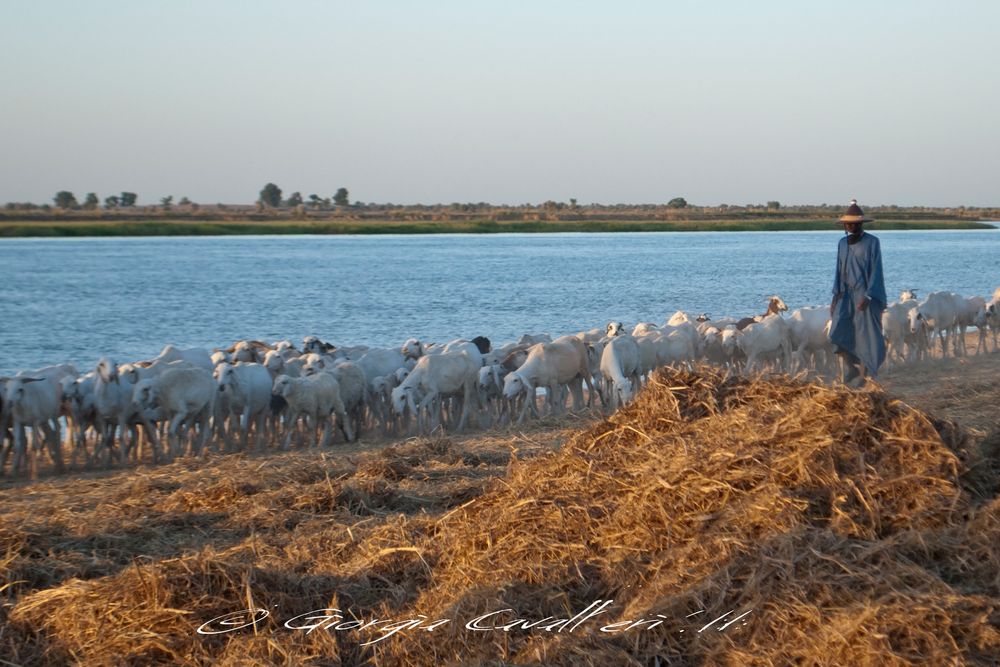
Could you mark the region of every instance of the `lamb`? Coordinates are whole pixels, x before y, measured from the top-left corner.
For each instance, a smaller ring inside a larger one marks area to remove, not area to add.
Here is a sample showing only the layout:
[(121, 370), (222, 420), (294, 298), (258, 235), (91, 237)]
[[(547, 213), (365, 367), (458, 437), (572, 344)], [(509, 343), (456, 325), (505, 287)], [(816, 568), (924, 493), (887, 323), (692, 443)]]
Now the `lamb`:
[(747, 360), (746, 368), (748, 372), (753, 371), (761, 357), (769, 353), (780, 353), (780, 360), (784, 368), (788, 368), (790, 364), (791, 350), (790, 330), (788, 325), (780, 315), (774, 314), (765, 318), (760, 322), (750, 324), (744, 328), (736, 339), (737, 346), (746, 354)]
[(62, 400), (72, 426), (74, 446), (70, 464), (75, 463), (77, 455), (82, 451), (86, 459), (86, 431), (91, 428), (96, 432), (100, 432), (95, 404), (95, 385), (97, 376), (95, 371), (91, 371), (77, 378), (68, 376), (62, 379)]
[(300, 378), (279, 375), (274, 382), (273, 393), (284, 398), (288, 405), (288, 427), (283, 447), (286, 451), (290, 446), (293, 433), (293, 427), (300, 415), (306, 418), (311, 438), (310, 446), (316, 447), (316, 428), (322, 425), (323, 431), (320, 447), (328, 447), (331, 437), (329, 420), (331, 413), (336, 414), (339, 426), (348, 442), (353, 438), (336, 379), (330, 373), (320, 372)]
[(910, 308), (908, 312), (908, 322), (907, 357), (915, 359), (919, 361), (925, 359), (929, 353), (930, 343), (931, 328), (918, 307)]
[[(922, 302), (918, 306), (918, 316), (927, 324), (932, 337), (936, 332), (942, 351), (942, 356), (947, 356), (949, 339), (957, 326), (958, 312), (956, 301), (951, 292), (933, 292)], [(911, 333), (917, 333), (912, 326)]]
[(833, 361), (833, 347), (828, 336), (830, 328), (829, 306), (800, 307), (791, 313), (787, 321), (792, 352), (791, 372), (796, 372), (806, 366), (806, 354), (812, 357), (814, 370), (826, 369)]
[[(894, 358), (901, 363), (912, 357), (918, 348), (916, 335), (911, 332), (910, 319), (911, 312), (917, 309), (918, 303), (914, 298), (890, 304), (882, 314), (882, 324), (883, 332), (886, 342), (886, 365), (889, 366)], [(903, 294), (913, 291), (907, 290)]]
[[(210, 419), (213, 413), (215, 397), (218, 392), (211, 373), (203, 368), (184, 364), (175, 366), (154, 377), (144, 379), (137, 383), (133, 391), (133, 401), (141, 412), (169, 423), (167, 446), (168, 460), (180, 454), (180, 431), (182, 427), (189, 431), (197, 425), (198, 437), (192, 448), (192, 453), (197, 454), (204, 451), (204, 447), (210, 432)], [(154, 446), (154, 459), (159, 457), (155, 454), (159, 448)]]
[[(347, 427), (344, 431), (345, 437), (349, 441), (359, 436), (364, 416), (364, 411), (368, 403), (369, 389), (362, 370), (357, 364), (349, 361), (343, 361), (321, 371), (332, 375), (338, 382), (340, 398), (346, 415), (352, 417), (353, 425), (345, 420), (340, 421)], [(353, 433), (353, 437), (348, 437), (347, 433)], [(307, 371), (307, 376), (313, 371), (311, 369)]]
[(984, 303), (977, 311), (972, 324), (977, 327), (978, 337), (976, 350), (976, 354), (985, 353), (989, 351), (987, 334), (992, 331), (994, 338), (994, 351), (997, 347), (996, 342), (996, 329), (991, 326), (991, 309), (994, 309), (993, 305)]
[(425, 411), (430, 411), (430, 430), (437, 428), (439, 421), (439, 411), (437, 405), (440, 398), (453, 395), (461, 395), (463, 400), (462, 412), (456, 430), (464, 430), (473, 402), (477, 400), (476, 385), (481, 362), (464, 351), (437, 355), (425, 355), (420, 358), (414, 368), (407, 376), (391, 393), (393, 408), (397, 414), (402, 414), (407, 407), (417, 416), (419, 430), (423, 430)]
[[(965, 342), (965, 335), (966, 331), (969, 326), (975, 326), (976, 316), (978, 312), (981, 308), (985, 308), (986, 303), (984, 298), (979, 296), (963, 297), (953, 293), (953, 299), (955, 303), (957, 312), (956, 319), (956, 325), (958, 332), (958, 336), (956, 339), (956, 354), (960, 351), (962, 355), (967, 354)], [(979, 339), (983, 339), (982, 334)]]
[(730, 324), (721, 329), (721, 345), (723, 353), (727, 359), (727, 362), (730, 367), (736, 369), (742, 368), (746, 362), (746, 356), (742, 349), (738, 346), (737, 341), (741, 332), (737, 329), (735, 324)]
[(369, 392), (369, 407), (373, 415), (381, 424), (383, 435), (395, 431), (395, 417), (391, 405), (391, 392), (401, 381), (394, 373), (387, 376), (378, 376), (370, 383)]
[[(598, 341), (590, 343), (585, 343), (589, 373), (596, 393), (600, 399), (602, 406), (608, 407), (609, 401), (605, 391), (605, 384), (601, 368), (601, 360), (605, 347), (611, 339), (607, 336)], [(588, 405), (593, 405), (593, 397), (588, 397)], [(514, 368), (508, 370), (516, 370), (516, 365)], [(521, 362), (526, 361), (526, 356)]]
[(612, 411), (618, 407), (619, 403), (623, 404), (631, 401), (639, 384), (639, 348), (635, 339), (629, 335), (613, 336), (604, 348), (601, 355), (600, 368), (604, 380), (606, 384), (605, 395), (610, 396), (610, 407)]
[(519, 416), (518, 422), (522, 424), (529, 405), (534, 402), (535, 388), (539, 386), (546, 387), (551, 412), (561, 411), (556, 398), (562, 385), (571, 384), (575, 410), (581, 409), (583, 402), (581, 380), (586, 382), (589, 394), (593, 397), (594, 389), (589, 367), (587, 353), (583, 342), (575, 336), (564, 336), (552, 342), (537, 345), (531, 349), (525, 362), (516, 370), (508, 374), (504, 379), (504, 396), (511, 400), (522, 394), (526, 399)]
[(499, 363), (481, 367), (478, 374), (477, 387), (479, 404), (486, 409), (490, 424), (503, 418), (505, 414), (509, 413), (509, 402), (503, 397), (503, 370)]
[(271, 403), (272, 383), (270, 375), (265, 367), (257, 363), (240, 363), (236, 364), (220, 366), (217, 373), (219, 390), (225, 401), (224, 407), (229, 414), (239, 415), (239, 424), (242, 449), (246, 449), (251, 421), (255, 423), (257, 447), (260, 447), (263, 440), (264, 420)]
[(133, 384), (120, 375), (118, 364), (107, 356), (99, 360), (95, 372), (97, 377), (94, 386), (94, 401), (97, 421), (100, 428), (101, 439), (94, 452), (93, 459), (106, 450), (109, 455), (107, 462), (109, 466), (113, 455), (114, 437), (116, 429), (120, 429), (118, 461), (124, 463), (126, 451), (127, 435), (132, 405)]
[(25, 428), (31, 426), (36, 442), (40, 440), (38, 432), (42, 433), (57, 472), (62, 472), (64, 468), (61, 453), (60, 430), (59, 420), (61, 403), (61, 381), (74, 368), (58, 367), (48, 367), (27, 373), (23, 372), (14, 377), (0, 378), (0, 387), (3, 398), (3, 410), (12, 423), (13, 433), (13, 450), (12, 471), (17, 472), (27, 465), (33, 477), (35, 473), (33, 452), (28, 461), (28, 449)]

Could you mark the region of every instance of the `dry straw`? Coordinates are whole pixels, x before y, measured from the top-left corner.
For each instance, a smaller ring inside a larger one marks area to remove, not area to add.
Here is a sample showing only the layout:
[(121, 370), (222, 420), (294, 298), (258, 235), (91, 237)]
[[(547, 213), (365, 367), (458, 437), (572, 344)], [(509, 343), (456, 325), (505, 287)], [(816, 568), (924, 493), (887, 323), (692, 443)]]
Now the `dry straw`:
[[(565, 664), (861, 665), (994, 664), (1000, 652), (1000, 525), (995, 442), (974, 443), (954, 424), (940, 423), (873, 388), (858, 392), (792, 380), (733, 377), (705, 367), (695, 372), (661, 370), (631, 406), (573, 435), (561, 449), (526, 458), (503, 455), (506, 448), (539, 452), (517, 436), (474, 447), (447, 440), (414, 441), (348, 462), (289, 456), (258, 469), (261, 460), (247, 459), (205, 470), (157, 470), (119, 492), (113, 503), (88, 509), (89, 529), (70, 530), (68, 516), (39, 523), (21, 517), (0, 527), (9, 621), (0, 638), (0, 651), (19, 664), (74, 662), (85, 664)], [(280, 621), (325, 606), (364, 619), (453, 619), (432, 632), (410, 630), (368, 647), (369, 633), (285, 630)], [(598, 600), (615, 600), (600, 617), (572, 631), (523, 630), (474, 632), (463, 625), (480, 614), (510, 608), (499, 620), (568, 618)], [(193, 630), (215, 616), (247, 606), (278, 610), (272, 617), (236, 633), (204, 637)], [(639, 618), (664, 620), (659, 626), (602, 634), (602, 625)], [(730, 628), (699, 631), (701, 623), (734, 610), (751, 612)], [(93, 564), (82, 553), (98, 533), (119, 537), (120, 543), (93, 549)]]

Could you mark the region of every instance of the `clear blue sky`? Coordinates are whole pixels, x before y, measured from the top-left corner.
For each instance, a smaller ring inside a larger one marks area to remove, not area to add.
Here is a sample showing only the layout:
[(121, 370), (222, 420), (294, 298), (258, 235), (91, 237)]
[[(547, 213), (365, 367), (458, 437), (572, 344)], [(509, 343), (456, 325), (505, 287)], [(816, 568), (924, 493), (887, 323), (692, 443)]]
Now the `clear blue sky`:
[(492, 202), (514, 204), (576, 198), (582, 203), (659, 203), (681, 195), (696, 204), (782, 202), (926, 205), (1000, 206), (1000, 1), (631, 1), (543, 0), (315, 1), (185, 0), (0, 1), (0, 201), (50, 202), (55, 191), (137, 192), (143, 204), (168, 194), (206, 203), (251, 203), (268, 180), (291, 192), (329, 196), (341, 185), (349, 188), (352, 200), (401, 203)]

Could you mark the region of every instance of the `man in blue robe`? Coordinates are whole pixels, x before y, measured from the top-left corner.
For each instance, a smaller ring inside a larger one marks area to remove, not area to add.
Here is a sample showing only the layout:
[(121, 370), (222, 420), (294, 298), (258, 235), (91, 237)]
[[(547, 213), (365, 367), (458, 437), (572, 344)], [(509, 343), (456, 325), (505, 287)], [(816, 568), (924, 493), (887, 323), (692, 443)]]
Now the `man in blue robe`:
[(830, 307), (831, 319), (830, 339), (844, 364), (844, 383), (854, 386), (862, 385), (866, 376), (874, 377), (885, 358), (885, 344), (880, 317), (887, 306), (880, 245), (876, 237), (863, 231), (862, 224), (871, 221), (853, 199), (846, 213), (840, 220), (847, 234), (839, 242), (832, 303)]

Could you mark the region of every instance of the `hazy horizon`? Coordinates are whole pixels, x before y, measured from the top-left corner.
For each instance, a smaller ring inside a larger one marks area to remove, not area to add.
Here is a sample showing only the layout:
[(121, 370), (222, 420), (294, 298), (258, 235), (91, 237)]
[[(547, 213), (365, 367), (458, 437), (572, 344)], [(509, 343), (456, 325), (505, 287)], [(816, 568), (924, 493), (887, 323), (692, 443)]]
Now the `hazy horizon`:
[(1000, 105), (1000, 43), (992, 33), (1000, 22), (1000, 4), (984, 1), (840, 3), (631, 2), (613, 6), (592, 2), (429, 3), (259, 2), (52, 2), (7, 5), (0, 49), (0, 146), (0, 201), (50, 203), (58, 190), (105, 195), (136, 191), (139, 204), (155, 204), (165, 194), (202, 203), (250, 203), (267, 181), (291, 192), (331, 197), (338, 187), (349, 188), (351, 201), (408, 204), (471, 202), (514, 205), (575, 198), (579, 203), (662, 203), (681, 196), (692, 204), (844, 204), (855, 196), (863, 206), (999, 206), (995, 175), (1000, 171), (1000, 138), (994, 112)]

